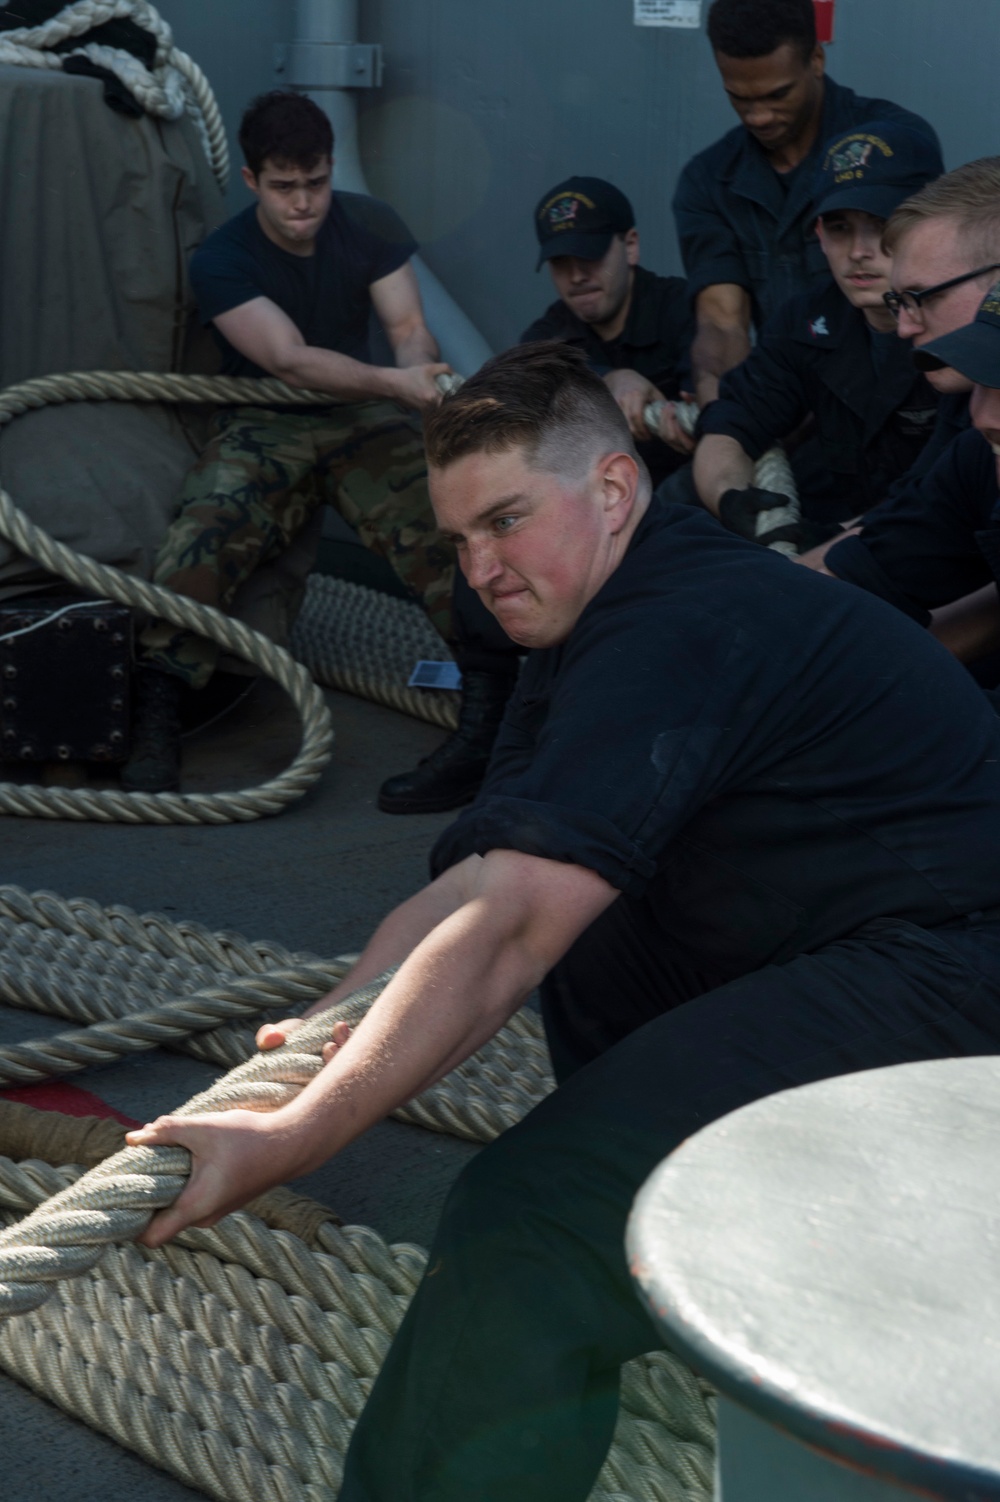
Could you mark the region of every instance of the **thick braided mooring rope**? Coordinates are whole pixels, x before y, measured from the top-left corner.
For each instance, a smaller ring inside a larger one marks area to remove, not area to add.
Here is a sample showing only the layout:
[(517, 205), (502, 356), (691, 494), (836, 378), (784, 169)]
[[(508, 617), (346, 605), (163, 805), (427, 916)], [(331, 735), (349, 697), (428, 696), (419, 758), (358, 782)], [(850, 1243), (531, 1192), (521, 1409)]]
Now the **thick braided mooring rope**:
[(59, 44), (115, 19), (130, 19), (156, 39), (156, 53), (152, 71), (128, 51), (92, 42), (83, 42), (76, 51), (115, 74), (149, 114), (174, 121), (187, 111), (195, 121), (220, 191), (226, 192), (229, 174), (229, 156), (225, 130), (215, 96), (203, 72), (190, 56), (174, 46), (170, 27), (147, 0), (77, 0), (37, 26), (9, 29), (0, 35), (0, 63), (44, 69), (61, 69), (67, 54), (51, 50)]
[[(51, 1295), (53, 1280), (75, 1276), (95, 1265), (108, 1244), (133, 1240), (147, 1224), (154, 1210), (172, 1203), (180, 1193), (189, 1169), (189, 1156), (183, 1148), (128, 1148), (97, 1166), (18, 1225), (0, 1234), (0, 1314), (20, 1313), (39, 1307)], [(385, 983), (385, 977), (351, 995), (344, 1004), (307, 1019), (286, 1044), (270, 1053), (257, 1054), (179, 1108), (176, 1115), (187, 1116), (239, 1108), (270, 1111), (290, 1102), (322, 1068), (321, 1052), (335, 1017), (355, 1018), (376, 998)]]
[(453, 731), (458, 722), (458, 697), (457, 693), (408, 687), (409, 676), (419, 659), (448, 660), (452, 654), (418, 604), (389, 596), (364, 586), (314, 573), (308, 579), (305, 599), (291, 635), (291, 651), (309, 670), (314, 680), (336, 689), (359, 696)]
[[(178, 1046), (231, 1069), (255, 1053), (251, 1030), (220, 1025), (270, 1009), (278, 1016), (300, 1011), (326, 994), (350, 968), (348, 959), (325, 960), (261, 945), (268, 959), (247, 964), (259, 952), (237, 936), (226, 936), (242, 956), (241, 971), (228, 962), (217, 937), (189, 924), (173, 945), (169, 920), (153, 915), (141, 917), (122, 907), (106, 910), (81, 898), (68, 903), (51, 893), (28, 893), (12, 885), (0, 887), (0, 1003), (94, 1024), (77, 1031), (0, 1048), (0, 1085), (22, 1085), (74, 1072), (157, 1046)], [(456, 1071), (394, 1113), (404, 1121), (480, 1141), (489, 1141), (518, 1120), (554, 1086), (538, 1014), (524, 1009)], [(343, 1002), (344, 1016), (352, 1022), (364, 1014), (365, 1003)], [(183, 946), (193, 941), (197, 962)]]
[[(755, 486), (787, 497), (787, 504), (760, 512), (756, 520), (756, 532), (759, 537), (780, 527), (795, 526), (802, 518), (794, 476), (784, 448), (779, 444), (766, 451), (755, 464), (753, 479)], [(694, 433), (699, 411), (695, 403), (679, 401), (672, 404), (679, 426), (690, 436)], [(658, 434), (660, 417), (667, 403), (658, 401), (649, 403), (644, 410), (645, 423), (652, 433)], [(783, 539), (767, 545), (788, 557), (797, 557), (797, 550), (793, 544)]]
[[(69, 905), (51, 893), (29, 894), (16, 887), (0, 887), (0, 1000), (84, 1019), (113, 1016), (82, 1032), (0, 1050), (0, 1081), (23, 1083), (80, 1068), (214, 1026), (232, 1017), (279, 1006), (286, 1012), (317, 1000), (344, 971), (344, 962), (321, 962), (242, 942), (243, 959), (265, 952), (269, 962), (256, 961), (254, 974), (232, 977), (230, 965), (216, 966), (216, 982), (191, 995), (175, 996), (183, 984), (183, 960), (192, 937), (198, 954), (228, 955), (229, 945), (216, 935), (211, 946), (189, 925), (172, 954), (163, 954), (171, 924), (161, 916), (142, 918), (121, 907), (106, 911), (79, 898)], [(460, 1069), (399, 1111), (404, 1120), (486, 1141), (519, 1119), (553, 1087), (538, 1015), (526, 1009)], [(308, 1020), (284, 1048), (265, 1054), (254, 1053), (209, 1091), (183, 1106), (181, 1115), (246, 1105), (273, 1110), (293, 1097), (319, 1069), (322, 1043), (328, 1039), (334, 1015), (356, 1023), (382, 988), (374, 983), (343, 1000), (334, 1010)], [(176, 1150), (126, 1149), (102, 1173), (124, 1172), (127, 1219), (95, 1220), (85, 1235), (88, 1251), (71, 1245), (65, 1269), (43, 1257), (54, 1277), (64, 1276), (97, 1262), (102, 1244), (136, 1235), (145, 1223), (140, 1206), (171, 1202), (179, 1191), (176, 1166), (188, 1160)], [(0, 1311), (16, 1312), (37, 1306), (48, 1294), (32, 1271), (41, 1240), (26, 1259), (0, 1236)], [(94, 1210), (106, 1207), (103, 1188), (98, 1185)], [(88, 966), (88, 946), (97, 938), (95, 964)], [(151, 988), (159, 1005), (148, 1006)], [(145, 1187), (136, 1190), (137, 1172)], [(46, 1221), (38, 1232), (48, 1238)]]
[[(297, 757), (286, 773), (260, 787), (238, 792), (191, 795), (57, 789), (0, 782), (0, 814), (113, 822), (194, 823), (253, 819), (276, 813), (303, 794), (320, 775), (329, 758), (333, 737), (329, 714), (315, 682), (356, 694), (451, 730), (457, 723), (457, 696), (407, 687), (408, 676), (419, 657), (448, 658), (449, 651), (418, 605), (339, 580), (310, 576), (303, 610), (291, 639), (297, 662), (273, 642), (228, 616), (89, 558), (56, 541), (17, 509), (10, 495), (0, 488), (0, 535), (46, 569), (91, 592), (158, 615), (200, 633), (253, 664), (287, 690), (303, 721), (303, 740)], [(29, 410), (74, 401), (182, 402), (234, 406), (330, 406), (329, 394), (291, 389), (279, 381), (125, 371), (73, 373), (37, 378), (0, 391), (0, 428)]]
[[(255, 1502), (274, 1495), (290, 1502), (328, 1502), (335, 1495), (350, 1434), (426, 1261), (421, 1247), (387, 1244), (367, 1227), (319, 1223), (308, 1247), (288, 1233), (267, 1232), (252, 1215), (241, 1211), (210, 1231), (189, 1231), (158, 1252), (128, 1245), (108, 1249), (97, 1272), (64, 1282), (42, 1309), (0, 1321), (0, 1367), (51, 1401), (221, 1502)], [(710, 1391), (668, 1352), (655, 1352), (622, 1367), (620, 1418), (609, 1455), (591, 1502), (709, 1502), (715, 1427)], [(0, 1158), (0, 1209), (23, 1214), (76, 1179), (81, 1170)]]
[[(109, 1243), (137, 1232), (153, 1208), (182, 1184), (186, 1155), (171, 1149), (127, 1149), (84, 1177), (22, 1163), (18, 1169), (0, 1159), (0, 1207), (35, 1213), (0, 1235), (0, 1276), (14, 1264), (19, 1275), (0, 1286), (3, 1302), (20, 1308), (56, 1292), (43, 1308), (0, 1322), (0, 1362), (12, 1375), (214, 1498), (251, 1502), (264, 1495), (311, 1502), (333, 1495), (348, 1434), (424, 1264), (419, 1248), (389, 1247), (366, 1228), (318, 1227), (318, 1252), (242, 1213), (157, 1252)], [(80, 995), (94, 979), (99, 1011), (133, 965), (145, 962), (131, 999), (137, 1006), (151, 976), (161, 992), (176, 984), (186, 965), (200, 976), (260, 978), (260, 1006), (269, 1007), (293, 970), (286, 999), (301, 1001), (300, 980), (313, 962), (327, 980), (344, 962), (326, 961), (152, 915), (0, 887), (0, 975), (34, 960), (28, 990), (17, 981), (18, 1002), (76, 1016)], [(713, 1422), (710, 1391), (669, 1353), (657, 1353), (623, 1368), (621, 1417), (614, 1446), (593, 1496), (597, 1502), (707, 1502), (711, 1489)], [(552, 1083), (546, 1076), (516, 1104), (518, 1090), (537, 1069), (538, 1019), (526, 1034), (509, 1038), (505, 1057), (453, 1088), (452, 1108), (461, 1134), (484, 1141), (522, 1114)], [(288, 1050), (258, 1058), (185, 1107), (188, 1112), (236, 1102), (248, 1090), (255, 1104), (279, 1104), (321, 1065), (300, 1046), (305, 1027)], [(499, 1123), (474, 1098), (502, 1087), (504, 1074), (518, 1080)], [(378, 987), (368, 987), (343, 1005), (345, 1015), (358, 1017)], [(75, 996), (50, 1004), (73, 971), (82, 979)], [(38, 940), (47, 933), (56, 943), (48, 954)], [(101, 1255), (100, 1278), (85, 1272)], [(329, 1020), (318, 1024), (318, 1042), (328, 1035)], [(258, 1066), (278, 1063), (275, 1080)]]

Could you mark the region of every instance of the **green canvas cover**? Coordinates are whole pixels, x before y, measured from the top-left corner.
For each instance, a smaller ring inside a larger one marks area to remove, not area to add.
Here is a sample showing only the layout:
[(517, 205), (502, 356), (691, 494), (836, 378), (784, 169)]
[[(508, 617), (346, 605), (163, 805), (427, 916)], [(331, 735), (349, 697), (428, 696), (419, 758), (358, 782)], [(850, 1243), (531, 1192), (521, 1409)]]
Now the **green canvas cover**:
[[(223, 201), (192, 120), (130, 119), (107, 108), (99, 80), (52, 71), (0, 65), (0, 387), (34, 377), (76, 370), (214, 371), (217, 364), (211, 337), (197, 327), (187, 277), (190, 253), (226, 217)], [(153, 558), (174, 514), (182, 480), (205, 436), (207, 415), (203, 410), (114, 403), (86, 403), (47, 408), (19, 418), (0, 432), (0, 482), (32, 520), (79, 551), (149, 577)], [(278, 564), (260, 570), (239, 595), (234, 614), (284, 642), (315, 556), (321, 523), (319, 517)], [(35, 588), (46, 576), (0, 540), (0, 598)]]
[(99, 80), (23, 67), (0, 66), (0, 191), (4, 210), (0, 222), (0, 382), (4, 387), (36, 375), (84, 369), (181, 370), (190, 303), (185, 270), (192, 251), (224, 217), (223, 202), (191, 119), (165, 123), (148, 116), (129, 120), (105, 106)]

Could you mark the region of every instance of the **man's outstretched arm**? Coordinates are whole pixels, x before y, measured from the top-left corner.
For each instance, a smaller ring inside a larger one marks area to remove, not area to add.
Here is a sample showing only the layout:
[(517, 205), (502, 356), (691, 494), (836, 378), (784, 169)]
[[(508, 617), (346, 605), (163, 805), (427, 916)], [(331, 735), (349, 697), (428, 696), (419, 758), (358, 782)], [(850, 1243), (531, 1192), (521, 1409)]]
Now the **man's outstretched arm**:
[(694, 484), (702, 504), (714, 515), (719, 516), (719, 504), (723, 495), (730, 490), (742, 491), (753, 484), (755, 463), (736, 439), (727, 435), (710, 433), (701, 438), (696, 449), (693, 466)]
[[(680, 426), (675, 414), (674, 405), (647, 377), (632, 369), (621, 368), (607, 372), (603, 379), (625, 415), (633, 436), (637, 442), (649, 441), (650, 437), (657, 436), (680, 453), (689, 454), (694, 450), (694, 441)], [(647, 406), (654, 403), (660, 404), (659, 432), (653, 435), (646, 422), (645, 413)], [(693, 399), (692, 394), (685, 394), (684, 399)]]
[(431, 360), (402, 368), (370, 365), (332, 350), (308, 345), (292, 319), (268, 297), (260, 296), (215, 317), (213, 322), (229, 343), (247, 358), (292, 387), (326, 391), (342, 402), (388, 398), (418, 410), (435, 405), (441, 399), (434, 378), (450, 369), (446, 364)]
[(393, 350), (397, 366), (402, 368), (439, 362), (440, 357), (437, 342), (426, 326), (418, 282), (411, 263), (407, 262), (389, 275), (371, 284), (370, 291), (374, 308)]
[[(175, 1205), (155, 1216), (142, 1240), (157, 1246), (190, 1224), (209, 1225), (271, 1186), (312, 1171), (387, 1114), (435, 1082), (492, 1037), (588, 925), (617, 897), (617, 890), (589, 869), (500, 849), (463, 863), (451, 895), (462, 899), (421, 938), (375, 1004), (317, 1076), (290, 1105), (268, 1115), (241, 1110), (195, 1118), (163, 1118), (128, 1135), (131, 1145), (178, 1143), (193, 1152), (192, 1178)], [(416, 909), (404, 903), (399, 930), (387, 919), (370, 947), (384, 960), (405, 935), (420, 932)], [(366, 951), (355, 971), (359, 985), (377, 956)]]
[(721, 377), (743, 361), (750, 352), (751, 302), (749, 294), (743, 286), (724, 283), (704, 287), (695, 299), (696, 332), (691, 351), (694, 385), (699, 406), (705, 408), (718, 397)]

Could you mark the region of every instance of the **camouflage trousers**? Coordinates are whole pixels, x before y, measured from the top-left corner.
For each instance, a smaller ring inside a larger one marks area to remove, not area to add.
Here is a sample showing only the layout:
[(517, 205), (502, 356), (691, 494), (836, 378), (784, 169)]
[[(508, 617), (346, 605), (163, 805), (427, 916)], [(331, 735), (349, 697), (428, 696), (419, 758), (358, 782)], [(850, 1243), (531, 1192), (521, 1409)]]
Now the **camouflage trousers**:
[[(227, 609), (241, 584), (260, 566), (278, 557), (323, 502), (333, 505), (369, 548), (383, 556), (426, 611), (443, 637), (452, 639), (451, 602), (455, 551), (438, 533), (428, 494), (424, 452), (419, 423), (388, 402), (369, 402), (307, 412), (246, 408), (233, 409), (216, 419), (216, 433), (185, 480), (178, 513), (155, 560), (153, 580), (200, 602)], [(204, 687), (214, 669), (220, 649), (198, 636), (156, 619), (140, 635), (141, 659), (182, 678), (194, 688)]]

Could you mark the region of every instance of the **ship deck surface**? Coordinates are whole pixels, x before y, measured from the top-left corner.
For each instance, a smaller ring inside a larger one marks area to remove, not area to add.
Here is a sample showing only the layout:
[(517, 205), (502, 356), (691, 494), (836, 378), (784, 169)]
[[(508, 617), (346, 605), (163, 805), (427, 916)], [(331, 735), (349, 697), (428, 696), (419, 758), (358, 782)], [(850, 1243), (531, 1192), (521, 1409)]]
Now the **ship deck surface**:
[[(333, 759), (317, 789), (277, 818), (218, 827), (135, 827), (8, 819), (4, 825), (3, 879), (31, 890), (43, 889), (198, 921), (214, 929), (232, 929), (325, 956), (359, 949), (383, 913), (425, 881), (429, 845), (453, 815), (391, 817), (377, 812), (374, 795), (384, 777), (411, 767), (443, 738), (440, 730), (346, 695), (328, 694), (337, 735)], [(0, 1437), (4, 1502), (175, 1502), (201, 1495), (128, 1453), (0, 1373)], [(476, 1146), (389, 1120), (376, 1127), (327, 1166), (293, 1186), (329, 1204), (345, 1222), (369, 1224), (387, 1239), (428, 1243), (448, 1187)], [(296, 717), (280, 689), (265, 682), (222, 723), (185, 743), (185, 790), (205, 791), (260, 782), (288, 763), (296, 746)], [(215, 1077), (217, 1070), (186, 1056), (158, 1050), (73, 1077), (122, 1113), (143, 1120), (179, 1105)], [(10, 1043), (59, 1031), (66, 1022), (0, 1007), (0, 1036)]]

